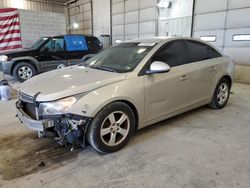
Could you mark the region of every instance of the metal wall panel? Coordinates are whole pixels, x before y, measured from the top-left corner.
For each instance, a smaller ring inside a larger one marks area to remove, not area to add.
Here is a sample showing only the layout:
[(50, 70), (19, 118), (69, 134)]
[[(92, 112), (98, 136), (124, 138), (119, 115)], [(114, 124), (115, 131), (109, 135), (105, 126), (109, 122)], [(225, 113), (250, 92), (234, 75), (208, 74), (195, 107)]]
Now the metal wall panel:
[(112, 16), (112, 24), (115, 25), (123, 25), (124, 23), (124, 14), (123, 13), (121, 14), (117, 14)]
[(209, 42), (212, 44), (218, 47), (223, 48), (221, 47), (225, 44), (223, 43), (224, 41), (224, 31), (223, 29), (221, 30), (214, 30), (202, 31), (198, 31), (194, 32), (194, 37), (196, 38), (205, 37), (212, 36), (216, 36), (216, 41), (212, 42)]
[(111, 0), (112, 5), (111, 13), (112, 11), (112, 41), (119, 40), (126, 40), (130, 39), (139, 38), (145, 34), (149, 34), (155, 36), (157, 28), (156, 29), (157, 23), (157, 0)]
[[(250, 28), (240, 28), (236, 29), (228, 29), (226, 30), (225, 41), (225, 47), (250, 47), (250, 41), (233, 41), (233, 36), (236, 35), (250, 34)], [(249, 59), (250, 61), (250, 58)]]
[(142, 9), (140, 12), (140, 22), (147, 21), (149, 21), (156, 20), (158, 15), (157, 14), (157, 9), (156, 7), (152, 7), (150, 8)]
[(138, 35), (128, 35), (130, 36), (125, 36), (125, 40), (131, 40), (139, 38), (138, 37)]
[(125, 25), (125, 39), (126, 37), (126, 36), (131, 35), (137, 35), (137, 39), (138, 37), (138, 33), (139, 35), (138, 28), (138, 23), (132, 23), (134, 24), (129, 24)]
[[(235, 35), (250, 35), (250, 24), (249, 20), (250, 16), (250, 0), (221, 0), (217, 2), (213, 0), (205, 2), (205, 0), (196, 0), (195, 14), (194, 25), (194, 37), (200, 38), (202, 36), (217, 36), (216, 42), (210, 42), (215, 45), (222, 50), (224, 54), (228, 55), (236, 62), (237, 68), (236, 77), (241, 79), (237, 80), (244, 83), (250, 83), (249, 71), (239, 71), (245, 69), (238, 69), (242, 65), (246, 66), (250, 66), (250, 40), (246, 38), (246, 39), (239, 41), (233, 39)], [(214, 6), (209, 6), (210, 3)]]
[(128, 11), (138, 10), (139, 8), (139, 0), (126, 0), (125, 3), (125, 9), (126, 13)]
[(158, 22), (159, 26), (159, 31), (158, 35), (161, 36), (184, 36), (189, 37), (191, 34), (191, 25), (192, 17), (190, 16), (187, 17), (173, 18), (162, 20), (161, 20)]
[(207, 13), (211, 12), (222, 11), (226, 9), (227, 4), (227, 0), (197, 0), (196, 3), (196, 8), (195, 10), (197, 14), (202, 13)]
[(229, 10), (227, 19), (227, 23), (226, 27), (229, 28), (239, 28), (250, 27), (250, 20), (249, 22), (250, 14), (250, 8), (246, 8), (246, 9)]
[[(113, 36), (123, 36), (124, 34), (124, 25), (116, 25), (118, 26), (113, 26), (112, 28)], [(122, 40), (124, 40), (124, 37), (121, 37), (123, 38), (119, 38)]]
[(142, 22), (139, 24), (140, 34), (155, 34), (156, 30), (156, 22), (154, 21), (151, 21), (147, 22)]
[[(11, 0), (1, 0), (0, 3), (0, 7), (3, 8), (17, 8), (30, 10), (41, 11), (50, 12), (61, 13), (65, 13), (65, 6), (62, 4), (57, 3), (53, 1), (49, 1), (41, 0), (37, 1), (27, 0), (23, 0), (23, 5), (24, 6), (20, 7), (16, 4), (11, 3)], [(21, 0), (17, 0), (15, 1), (19, 1)]]
[(118, 3), (112, 4), (112, 14), (115, 14), (124, 13), (124, 2), (120, 2)]
[(225, 23), (226, 11), (222, 11), (224, 12), (218, 12), (206, 14), (200, 14), (195, 16), (195, 18), (194, 31), (201, 30), (213, 30), (220, 29), (224, 28)]
[(242, 8), (250, 7), (250, 1), (248, 0), (229, 0), (229, 9)]
[[(75, 34), (93, 34), (92, 12), (91, 4), (92, 4), (91, 0), (80, 0), (75, 3), (71, 4), (70, 3), (69, 12), (69, 18), (71, 29), (70, 28), (70, 33)], [(73, 28), (72, 26), (74, 22), (78, 23), (79, 25), (79, 27), (77, 28)]]
[(157, 5), (158, 1), (156, 0), (140, 0), (140, 5), (139, 5), (141, 9), (146, 8), (155, 7)]
[(133, 23), (138, 22), (138, 17), (139, 19), (138, 15), (138, 11), (133, 11), (125, 13), (125, 23), (128, 24), (129, 23)]
[[(225, 47), (223, 51), (225, 52), (223, 53), (230, 55), (231, 58), (236, 61), (237, 65), (244, 65), (249, 66), (249, 57), (250, 47)], [(249, 73), (248, 74), (249, 76)]]

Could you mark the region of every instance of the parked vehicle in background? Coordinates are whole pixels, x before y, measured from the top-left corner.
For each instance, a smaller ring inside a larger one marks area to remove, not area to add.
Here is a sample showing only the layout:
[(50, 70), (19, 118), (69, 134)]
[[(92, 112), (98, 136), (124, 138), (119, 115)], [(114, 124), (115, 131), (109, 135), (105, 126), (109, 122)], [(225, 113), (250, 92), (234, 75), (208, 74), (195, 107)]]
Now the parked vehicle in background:
[(103, 51), (85, 62), (83, 66), (74, 66), (40, 75), (29, 80), (22, 84), (19, 94), (20, 98), (16, 105), (19, 119), (28, 127), (39, 132), (40, 135), (46, 135), (47, 130), (57, 133), (56, 140), (61, 144), (68, 143), (74, 145), (85, 146), (85, 137), (92, 147), (102, 153), (114, 152), (125, 146), (129, 139), (136, 130), (198, 107), (209, 104), (213, 109), (221, 109), (226, 105), (229, 97), (234, 75), (234, 65), (230, 58), (224, 55), (209, 44), (190, 38), (172, 38), (164, 40), (156, 38), (157, 39), (141, 39), (125, 42)]
[(18, 80), (22, 82), (38, 74), (48, 71), (68, 66), (74, 65), (81, 62), (81, 60), (85, 55), (97, 53), (104, 48), (101, 43), (97, 38), (92, 36), (76, 35), (63, 35), (65, 36), (44, 37), (40, 39), (33, 44), (30, 49), (26, 49), (15, 51), (11, 51), (0, 54), (0, 60), (2, 64), (4, 73), (14, 76)]

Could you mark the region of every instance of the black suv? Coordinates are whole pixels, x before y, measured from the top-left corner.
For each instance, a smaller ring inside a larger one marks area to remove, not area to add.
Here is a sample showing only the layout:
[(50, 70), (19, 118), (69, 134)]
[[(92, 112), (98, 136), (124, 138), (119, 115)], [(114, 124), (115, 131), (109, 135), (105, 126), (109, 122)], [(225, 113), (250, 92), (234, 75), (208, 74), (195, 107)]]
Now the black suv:
[(80, 63), (83, 58), (89, 57), (103, 49), (103, 45), (101, 43), (97, 38), (92, 36), (76, 35), (65, 35), (61, 36), (49, 37), (44, 37), (40, 39), (33, 44), (30, 49), (26, 49), (15, 51), (6, 52), (0, 54), (0, 63), (2, 63), (4, 73), (7, 74), (12, 75), (18, 80), (22, 82), (40, 73), (63, 67), (68, 66), (74, 65)]

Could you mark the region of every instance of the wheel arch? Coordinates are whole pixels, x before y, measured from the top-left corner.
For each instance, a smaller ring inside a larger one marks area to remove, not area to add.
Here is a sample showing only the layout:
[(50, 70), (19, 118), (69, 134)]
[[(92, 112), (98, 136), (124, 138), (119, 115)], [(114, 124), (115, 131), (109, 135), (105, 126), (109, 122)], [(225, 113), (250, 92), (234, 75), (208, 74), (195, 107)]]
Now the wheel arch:
[(231, 88), (233, 82), (232, 78), (228, 75), (225, 75), (219, 80), (224, 79), (228, 80), (228, 81), (230, 85)]
[(17, 59), (12, 60), (13, 62), (11, 69), (11, 73), (13, 76), (13, 71), (15, 66), (19, 63), (24, 62), (24, 63), (28, 63), (33, 66), (34, 66), (34, 67), (38, 74), (39, 70), (37, 65), (32, 59), (28, 58), (25, 58), (21, 59), (23, 58), (19, 58)]
[(139, 116), (138, 111), (134, 104), (127, 100), (119, 100), (115, 101), (112, 102), (122, 102), (128, 105), (132, 110), (134, 114), (135, 118), (135, 130), (139, 129), (138, 128), (139, 122)]
[(139, 112), (136, 106), (130, 101), (126, 99), (114, 99), (116, 100), (108, 101), (105, 103), (104, 103), (100, 106), (93, 112), (93, 117), (97, 116), (95, 115), (97, 114), (106, 106), (112, 104), (110, 103), (120, 102), (124, 103), (130, 107), (133, 112), (135, 116), (135, 130), (137, 130), (139, 126)]

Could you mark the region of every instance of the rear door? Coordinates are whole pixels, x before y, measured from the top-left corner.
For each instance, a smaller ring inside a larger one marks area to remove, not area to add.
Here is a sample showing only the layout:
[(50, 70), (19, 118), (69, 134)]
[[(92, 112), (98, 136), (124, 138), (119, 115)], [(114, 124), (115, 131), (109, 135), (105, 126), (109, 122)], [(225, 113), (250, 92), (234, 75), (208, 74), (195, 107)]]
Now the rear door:
[(184, 109), (188, 106), (189, 102), (190, 78), (189, 71), (186, 67), (187, 54), (184, 40), (177, 40), (167, 44), (163, 47), (157, 52), (155, 54), (150, 61), (151, 61), (147, 69), (149, 68), (151, 63), (155, 61), (161, 61), (166, 63), (172, 68), (168, 73), (158, 74), (144, 75), (145, 97), (145, 115), (147, 123), (150, 124), (158, 121), (164, 119), (165, 116), (169, 114), (174, 113), (182, 109)]
[(197, 41), (188, 40), (186, 41), (188, 56), (188, 61), (190, 72), (191, 80), (192, 84), (190, 86), (190, 103), (191, 105), (204, 101), (204, 102), (210, 98), (211, 98), (211, 92), (213, 89), (214, 83), (217, 79), (218, 70), (219, 68), (218, 63), (221, 62), (215, 59), (222, 56), (214, 49), (208, 45), (205, 44)]
[(40, 51), (40, 56), (39, 54), (37, 58), (39, 62), (40, 60), (41, 66), (42, 73), (43, 72), (51, 70), (58, 68), (59, 65), (67, 65), (67, 54), (65, 49), (65, 45), (64, 38), (62, 37), (55, 37), (57, 38), (52, 38), (47, 41), (41, 48)]

